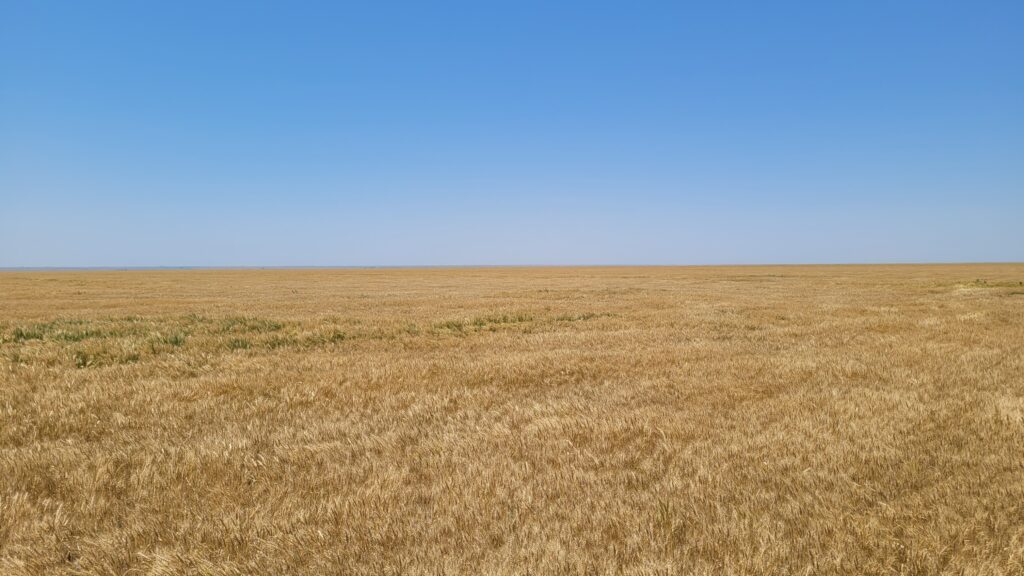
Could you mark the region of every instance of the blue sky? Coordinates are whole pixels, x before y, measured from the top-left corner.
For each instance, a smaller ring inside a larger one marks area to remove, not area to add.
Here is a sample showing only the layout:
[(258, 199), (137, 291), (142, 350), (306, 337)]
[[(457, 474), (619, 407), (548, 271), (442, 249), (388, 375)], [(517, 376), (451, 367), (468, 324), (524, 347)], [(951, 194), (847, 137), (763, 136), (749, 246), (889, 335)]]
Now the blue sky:
[(1024, 2), (275, 2), (0, 2), (0, 266), (615, 264), (991, 261), (1024, 259)]

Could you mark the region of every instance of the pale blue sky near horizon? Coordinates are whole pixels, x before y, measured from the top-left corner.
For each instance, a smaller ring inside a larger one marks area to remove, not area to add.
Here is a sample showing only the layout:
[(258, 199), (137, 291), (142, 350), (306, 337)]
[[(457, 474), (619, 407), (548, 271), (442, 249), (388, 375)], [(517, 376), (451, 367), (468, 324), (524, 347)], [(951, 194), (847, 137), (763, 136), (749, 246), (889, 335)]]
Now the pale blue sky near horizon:
[(1024, 261), (1024, 2), (967, 1), (845, 2), (20, 2), (0, 0), (0, 266), (301, 266), (567, 264), (709, 264)]

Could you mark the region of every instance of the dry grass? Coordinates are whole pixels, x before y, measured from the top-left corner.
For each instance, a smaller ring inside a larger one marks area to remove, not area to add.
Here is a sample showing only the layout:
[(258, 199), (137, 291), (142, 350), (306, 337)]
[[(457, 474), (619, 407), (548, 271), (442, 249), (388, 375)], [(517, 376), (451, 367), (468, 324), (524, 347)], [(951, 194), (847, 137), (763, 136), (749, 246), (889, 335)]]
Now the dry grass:
[(1023, 574), (1024, 554), (1024, 265), (978, 266), (86, 272), (0, 273), (0, 574)]

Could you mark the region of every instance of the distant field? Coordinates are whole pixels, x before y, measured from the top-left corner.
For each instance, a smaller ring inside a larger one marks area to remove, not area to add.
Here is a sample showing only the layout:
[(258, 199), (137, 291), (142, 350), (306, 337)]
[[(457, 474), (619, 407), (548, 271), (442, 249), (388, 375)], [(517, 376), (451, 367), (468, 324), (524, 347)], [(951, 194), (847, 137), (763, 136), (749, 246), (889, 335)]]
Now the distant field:
[(0, 272), (0, 574), (1024, 574), (1024, 265), (917, 266), (20, 272)]

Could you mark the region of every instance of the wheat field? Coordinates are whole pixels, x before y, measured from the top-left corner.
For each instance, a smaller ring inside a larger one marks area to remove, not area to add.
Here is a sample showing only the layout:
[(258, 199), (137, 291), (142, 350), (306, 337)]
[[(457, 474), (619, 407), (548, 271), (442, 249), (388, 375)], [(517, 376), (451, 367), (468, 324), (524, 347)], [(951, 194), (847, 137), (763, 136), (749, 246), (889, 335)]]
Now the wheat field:
[(0, 272), (0, 575), (101, 574), (107, 575), (234, 574), (1024, 574), (1024, 265), (882, 266), (87, 271)]

